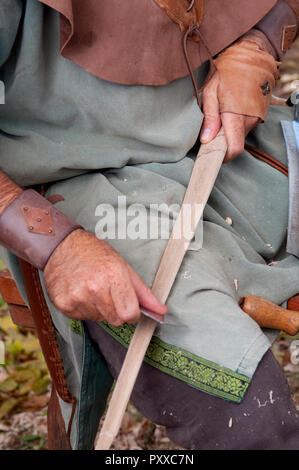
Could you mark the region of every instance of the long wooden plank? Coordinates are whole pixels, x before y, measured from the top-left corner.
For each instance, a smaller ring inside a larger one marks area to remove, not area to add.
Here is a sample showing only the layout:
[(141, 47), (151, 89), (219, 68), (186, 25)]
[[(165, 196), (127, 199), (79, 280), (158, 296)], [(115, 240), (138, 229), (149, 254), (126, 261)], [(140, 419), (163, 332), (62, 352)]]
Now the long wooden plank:
[[(180, 213), (175, 222), (172, 233), (162, 258), (153, 284), (152, 291), (161, 302), (166, 302), (190, 242), (193, 236), (222, 164), (227, 148), (223, 130), (222, 128), (216, 138), (208, 144), (201, 145), (185, 195)], [(108, 409), (99, 437), (95, 445), (95, 450), (105, 450), (109, 449), (120, 428), (122, 420), (147, 349), (157, 324), (153, 319), (142, 317), (136, 328), (125, 358), (124, 362), (111, 397)], [(184, 208), (190, 205), (195, 216), (188, 220), (192, 223), (188, 228), (188, 233), (185, 233), (182, 218), (184, 221)]]

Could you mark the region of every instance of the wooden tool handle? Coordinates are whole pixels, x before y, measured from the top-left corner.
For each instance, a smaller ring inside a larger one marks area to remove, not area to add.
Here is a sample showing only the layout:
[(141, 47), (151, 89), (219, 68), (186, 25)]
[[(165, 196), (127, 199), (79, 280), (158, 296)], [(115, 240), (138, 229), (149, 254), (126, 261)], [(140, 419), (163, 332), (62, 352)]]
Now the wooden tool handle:
[(255, 296), (248, 296), (240, 299), (239, 304), (243, 311), (247, 314), (262, 327), (280, 330), (292, 336), (296, 335), (299, 330), (299, 311), (288, 310), (278, 306), (269, 300)]

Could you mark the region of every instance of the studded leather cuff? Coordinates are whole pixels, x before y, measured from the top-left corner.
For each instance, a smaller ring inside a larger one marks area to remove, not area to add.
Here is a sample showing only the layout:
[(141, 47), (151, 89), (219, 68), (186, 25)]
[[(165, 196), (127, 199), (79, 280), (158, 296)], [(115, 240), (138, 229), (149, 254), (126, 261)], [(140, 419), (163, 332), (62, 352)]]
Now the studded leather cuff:
[(40, 270), (44, 269), (48, 260), (55, 249), (71, 232), (82, 227), (73, 221), (53, 206), (49, 201), (33, 190), (29, 189), (22, 192), (6, 209), (0, 216), (0, 244), (19, 257), (25, 260)]
[(257, 29), (265, 34), (275, 50), (277, 55), (276, 59), (282, 60), (286, 51), (290, 48), (296, 37), (298, 29), (297, 17), (293, 9), (283, 0), (279, 0), (275, 6), (270, 11), (255, 27)]

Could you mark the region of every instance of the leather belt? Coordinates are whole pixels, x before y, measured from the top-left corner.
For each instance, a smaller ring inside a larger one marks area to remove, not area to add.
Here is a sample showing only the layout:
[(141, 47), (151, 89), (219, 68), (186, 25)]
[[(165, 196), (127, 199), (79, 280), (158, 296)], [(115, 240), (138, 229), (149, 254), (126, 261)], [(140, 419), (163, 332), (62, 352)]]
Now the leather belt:
[(36, 328), (38, 337), (44, 357), (56, 390), (61, 399), (66, 402), (72, 404), (72, 411), (68, 426), (67, 434), (68, 438), (70, 437), (71, 427), (76, 407), (76, 398), (69, 392), (64, 373), (64, 368), (56, 337), (55, 329), (52, 320), (50, 312), (46, 303), (42, 287), (37, 269), (22, 259), (19, 259), (21, 269), (29, 305)]

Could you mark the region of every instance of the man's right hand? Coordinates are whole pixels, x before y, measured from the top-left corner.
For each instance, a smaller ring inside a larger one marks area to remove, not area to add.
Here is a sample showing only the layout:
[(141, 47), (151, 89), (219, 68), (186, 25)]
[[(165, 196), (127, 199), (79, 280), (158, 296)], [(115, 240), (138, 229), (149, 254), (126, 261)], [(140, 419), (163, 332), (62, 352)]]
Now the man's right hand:
[(136, 323), (140, 318), (140, 305), (159, 314), (167, 313), (167, 307), (159, 302), (153, 294), (150, 289), (134, 271), (130, 265), (106, 242), (97, 238), (92, 234), (80, 229), (73, 232), (65, 238), (55, 250), (49, 259), (44, 270), (45, 285), (49, 296), (56, 308), (72, 319), (99, 321), (105, 320), (116, 327), (124, 323)]

